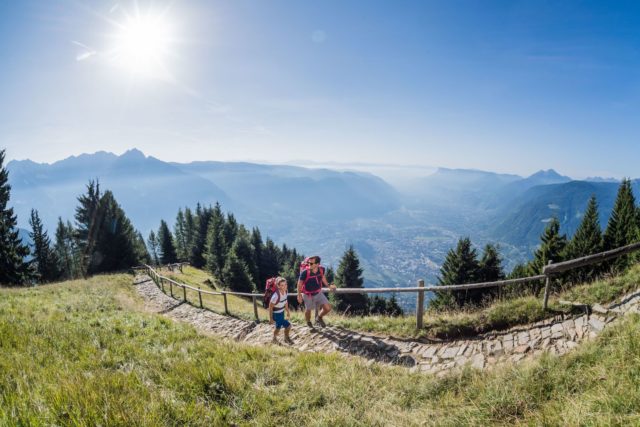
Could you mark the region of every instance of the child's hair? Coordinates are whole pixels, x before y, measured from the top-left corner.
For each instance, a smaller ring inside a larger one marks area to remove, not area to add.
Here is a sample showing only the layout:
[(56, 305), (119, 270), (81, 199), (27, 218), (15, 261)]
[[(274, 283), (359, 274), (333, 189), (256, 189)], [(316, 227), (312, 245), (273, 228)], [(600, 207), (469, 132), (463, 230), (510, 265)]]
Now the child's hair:
[(276, 285), (279, 285), (282, 281), (286, 282), (286, 279), (284, 277), (280, 276), (276, 278)]

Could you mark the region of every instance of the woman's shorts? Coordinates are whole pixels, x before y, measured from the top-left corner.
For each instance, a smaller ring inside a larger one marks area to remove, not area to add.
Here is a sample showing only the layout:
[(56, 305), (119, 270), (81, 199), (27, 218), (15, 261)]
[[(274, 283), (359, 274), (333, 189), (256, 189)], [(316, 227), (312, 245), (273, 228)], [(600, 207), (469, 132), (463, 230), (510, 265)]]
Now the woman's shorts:
[(314, 310), (315, 309), (319, 309), (325, 304), (330, 304), (327, 298), (323, 292), (319, 292), (319, 293), (312, 295), (307, 294), (303, 294), (303, 299), (305, 306), (306, 311)]
[(282, 327), (287, 328), (291, 326), (290, 322), (289, 321), (285, 319), (285, 315), (284, 310), (283, 312), (277, 313), (273, 313), (273, 318), (275, 322), (275, 328), (277, 329), (281, 329)]

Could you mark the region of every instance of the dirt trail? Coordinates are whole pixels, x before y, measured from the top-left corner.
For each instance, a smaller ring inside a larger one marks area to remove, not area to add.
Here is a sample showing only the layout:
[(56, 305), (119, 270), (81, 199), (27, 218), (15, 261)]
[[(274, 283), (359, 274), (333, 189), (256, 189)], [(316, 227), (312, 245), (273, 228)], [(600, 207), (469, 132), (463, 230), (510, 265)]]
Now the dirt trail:
[[(321, 352), (341, 352), (368, 359), (371, 363), (375, 362), (405, 366), (413, 370), (441, 375), (449, 371), (469, 364), (477, 369), (484, 369), (502, 362), (516, 362), (539, 355), (546, 351), (556, 354), (563, 354), (578, 346), (584, 340), (593, 338), (627, 312), (640, 312), (640, 290), (621, 298), (621, 303), (613, 304), (598, 314), (593, 313), (566, 318), (554, 318), (504, 331), (480, 335), (474, 338), (442, 342), (428, 343), (382, 337), (331, 326), (313, 331), (304, 326), (293, 325), (291, 335), (295, 343), (290, 346), (300, 351)], [(163, 293), (147, 275), (137, 275), (134, 284), (137, 290), (144, 298), (148, 309), (174, 319), (190, 323), (203, 332), (256, 345), (270, 344), (272, 336), (272, 326), (265, 322), (259, 323), (222, 315), (178, 301)]]

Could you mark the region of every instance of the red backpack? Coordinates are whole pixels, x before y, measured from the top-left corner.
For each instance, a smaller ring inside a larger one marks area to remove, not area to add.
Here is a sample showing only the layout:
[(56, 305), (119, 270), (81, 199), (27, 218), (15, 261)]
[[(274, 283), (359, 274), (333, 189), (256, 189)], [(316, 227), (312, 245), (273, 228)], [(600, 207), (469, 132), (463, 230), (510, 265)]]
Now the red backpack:
[(265, 308), (269, 308), (270, 301), (272, 296), (277, 289), (277, 282), (276, 284), (277, 277), (272, 277), (266, 280), (265, 291), (263, 299), (263, 307)]
[[(299, 272), (301, 275), (303, 271), (307, 270), (307, 276), (303, 284), (302, 292), (306, 294), (313, 294), (306, 291), (306, 285), (308, 280), (312, 277), (316, 277), (318, 275), (310, 276), (310, 270), (309, 261), (311, 257), (307, 257), (301, 262)], [(318, 269), (320, 276), (321, 283), (320, 284), (320, 289), (322, 289), (322, 282), (325, 272), (324, 267), (320, 265)]]

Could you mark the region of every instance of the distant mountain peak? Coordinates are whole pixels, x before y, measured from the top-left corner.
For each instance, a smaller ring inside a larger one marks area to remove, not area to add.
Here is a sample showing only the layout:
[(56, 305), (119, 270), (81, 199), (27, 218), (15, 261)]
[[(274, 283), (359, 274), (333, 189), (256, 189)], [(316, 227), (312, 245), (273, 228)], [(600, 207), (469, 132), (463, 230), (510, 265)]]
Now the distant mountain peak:
[(146, 157), (144, 153), (136, 148), (135, 148), (128, 150), (121, 155), (120, 158), (133, 159), (145, 159)]
[(527, 178), (527, 180), (539, 180), (547, 182), (565, 182), (573, 180), (570, 177), (561, 175), (553, 169), (549, 169), (547, 170), (540, 170)]

